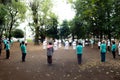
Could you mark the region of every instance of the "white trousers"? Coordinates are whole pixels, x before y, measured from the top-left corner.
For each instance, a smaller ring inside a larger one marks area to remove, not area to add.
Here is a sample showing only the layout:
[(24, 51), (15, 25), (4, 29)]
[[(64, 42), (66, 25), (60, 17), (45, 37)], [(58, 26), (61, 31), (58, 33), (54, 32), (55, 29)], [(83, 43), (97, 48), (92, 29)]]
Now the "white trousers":
[(118, 55), (120, 55), (120, 47), (118, 47)]

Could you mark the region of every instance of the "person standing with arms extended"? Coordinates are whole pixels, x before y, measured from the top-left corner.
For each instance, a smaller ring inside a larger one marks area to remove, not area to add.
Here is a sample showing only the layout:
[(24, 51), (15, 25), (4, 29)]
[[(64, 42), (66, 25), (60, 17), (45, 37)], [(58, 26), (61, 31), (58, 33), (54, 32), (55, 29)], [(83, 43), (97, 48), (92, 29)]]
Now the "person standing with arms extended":
[(4, 45), (4, 49), (6, 49), (6, 44), (8, 40), (5, 38), (3, 41)]
[(49, 42), (48, 46), (47, 47), (47, 60), (48, 64), (52, 64), (52, 58), (54, 50), (53, 47), (52, 42)]
[(107, 43), (107, 48), (110, 53), (110, 40), (108, 40)]
[(76, 52), (77, 56), (78, 64), (81, 64), (82, 60), (83, 48), (82, 43), (79, 42), (76, 47)]
[(25, 62), (27, 52), (26, 48), (25, 43), (23, 40), (20, 46), (22, 53), (22, 62)]
[(2, 41), (0, 39), (0, 55), (1, 57), (2, 49)]
[(6, 52), (6, 59), (9, 59), (10, 55), (10, 45), (8, 40), (6, 43), (6, 48), (5, 46)]
[(98, 49), (100, 49), (100, 48), (101, 43), (99, 39), (98, 44)]
[(115, 59), (116, 55), (116, 45), (114, 40), (112, 43), (111, 51), (112, 51), (113, 58)]
[(100, 46), (101, 59), (101, 62), (105, 62), (106, 60), (106, 45), (104, 40), (103, 40), (101, 45)]
[(119, 40), (118, 47), (118, 54), (120, 57), (120, 42)]

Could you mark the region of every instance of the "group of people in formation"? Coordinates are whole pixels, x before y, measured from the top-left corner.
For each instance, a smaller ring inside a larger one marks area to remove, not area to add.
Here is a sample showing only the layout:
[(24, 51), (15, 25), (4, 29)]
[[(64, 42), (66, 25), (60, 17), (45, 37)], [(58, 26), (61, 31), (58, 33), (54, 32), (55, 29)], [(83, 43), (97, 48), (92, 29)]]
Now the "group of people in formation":
[[(64, 49), (69, 49), (69, 46), (72, 46), (74, 50), (76, 50), (78, 62), (78, 64), (81, 64), (82, 60), (83, 47), (85, 47), (85, 40), (79, 39), (81, 40), (68, 41), (69, 40), (63, 41)], [(52, 64), (52, 56), (54, 52), (54, 50), (58, 50), (56, 49), (61, 48), (62, 43), (61, 40), (55, 40), (52, 45), (52, 40), (50, 43), (49, 41), (47, 45), (47, 41), (46, 39), (43, 43), (43, 49), (47, 49), (47, 60), (48, 64)], [(94, 42), (91, 38), (90, 44), (91, 42), (91, 46), (93, 49), (93, 44)]]
[[(116, 54), (117, 46), (115, 41), (113, 39), (110, 43), (110, 40), (105, 41), (105, 40), (100, 41), (99, 39), (98, 44), (98, 49), (100, 49), (101, 58), (101, 62), (105, 62), (106, 60), (106, 55), (107, 51), (112, 53), (114, 60), (116, 58)], [(61, 41), (57, 41), (59, 42), (55, 41), (52, 46), (52, 42), (49, 42), (48, 46), (45, 45), (47, 45), (47, 41), (46, 41), (44, 42), (43, 43), (43, 49), (47, 49), (47, 60), (50, 65), (52, 62), (52, 57), (54, 50), (57, 50), (59, 48), (57, 47), (61, 47)], [(71, 44), (73, 47), (74, 50), (75, 48), (77, 56), (78, 64), (81, 64), (82, 60), (83, 49), (85, 46), (84, 41), (82, 40), (75, 40), (77, 41), (73, 41)], [(64, 47), (64, 49), (68, 49), (70, 44), (69, 41), (66, 41)], [(119, 40), (118, 47), (118, 55), (120, 55), (120, 42)], [(91, 41), (91, 46), (93, 49), (93, 43), (95, 42), (91, 40), (90, 43)], [(59, 44), (60, 46), (58, 46)]]
[(113, 39), (110, 43), (110, 40), (105, 41), (104, 39), (102, 42), (98, 41), (98, 49), (100, 49), (101, 55), (101, 62), (105, 62), (106, 60), (106, 55), (107, 51), (112, 53), (113, 58), (115, 59), (116, 57), (116, 52), (118, 49), (118, 54), (120, 57), (120, 40), (117, 47), (117, 45), (115, 41)]
[[(6, 38), (5, 38), (1, 41), (0, 39), (1, 43), (4, 42), (3, 43), (4, 45), (4, 49), (6, 52), (6, 59), (10, 59), (10, 48), (13, 42), (11, 39), (11, 41)], [(25, 41), (20, 41), (20, 45), (22, 56), (22, 62), (25, 62), (25, 60), (27, 52), (26, 48), (27, 44), (27, 42)], [(1, 57), (2, 44), (1, 44), (0, 45), (0, 55)]]
[[(120, 55), (120, 42), (119, 40), (118, 47), (117, 49), (117, 46), (114, 40), (113, 39), (110, 43), (110, 40), (105, 41), (104, 39), (101, 43), (100, 39), (98, 42), (98, 49), (100, 49), (101, 57), (101, 62), (105, 62), (106, 60), (106, 55), (107, 51), (112, 52), (113, 57), (115, 60), (116, 56), (116, 50), (118, 49), (118, 55)], [(73, 49), (76, 50), (76, 51), (77, 56), (78, 64), (81, 64), (82, 60), (83, 49), (85, 46), (85, 40), (80, 39), (82, 40), (67, 41), (69, 40), (64, 41), (64, 49), (69, 49), (69, 46), (73, 46)], [(52, 45), (52, 41), (51, 41), (48, 43), (46, 39), (43, 43), (43, 49), (47, 49), (47, 60), (48, 64), (52, 64), (52, 56), (54, 52), (54, 50), (58, 50), (56, 49), (61, 48), (62, 44), (62, 41), (60, 40), (55, 40)], [(12, 42), (12, 41), (7, 40), (9, 39), (4, 38), (3, 40), (4, 46), (5, 51), (6, 49), (6, 59), (9, 59), (10, 57), (10, 49)], [(20, 41), (20, 47), (22, 55), (22, 62), (25, 62), (27, 52), (26, 48), (27, 44), (28, 43), (24, 41)], [(91, 45), (92, 49), (93, 47), (93, 43), (95, 42), (91, 39), (90, 41)], [(1, 43), (0, 46), (0, 54), (1, 56), (2, 45)]]
[[(48, 45), (46, 40), (45, 42), (44, 40), (43, 45), (43, 49), (47, 49), (47, 60), (48, 64), (52, 64), (52, 57), (55, 49), (56, 51), (57, 49), (57, 42), (55, 41), (52, 45), (52, 41), (48, 42)], [(78, 43), (78, 46), (77, 44), (74, 40), (72, 44), (73, 45), (73, 49), (76, 49), (77, 53), (76, 51), (77, 54), (78, 62), (78, 64), (81, 64), (82, 58), (83, 48), (82, 43)], [(65, 49), (68, 49), (69, 43), (67, 40), (65, 44)], [(61, 41), (59, 41), (59, 47), (61, 47)], [(47, 45), (47, 46), (46, 47), (46, 45)], [(77, 46), (77, 47), (76, 48), (76, 46)]]
[[(62, 40), (64, 41), (58, 40), (56, 39), (53, 43), (54, 50), (58, 50), (56, 49), (61, 48), (62, 44), (64, 45), (64, 49), (69, 49), (69, 48), (71, 45), (73, 49), (76, 49), (77, 43), (77, 41), (81, 42), (82, 46), (84, 47), (86, 47), (84, 46), (90, 44), (91, 46), (91, 48), (93, 48), (94, 40), (92, 39), (90, 39), (90, 43), (87, 43), (86, 45), (85, 41), (84, 39), (78, 39), (80, 40), (75, 39), (73, 42), (70, 38), (70, 40)], [(43, 41), (43, 49), (46, 49), (47, 47), (47, 40)]]

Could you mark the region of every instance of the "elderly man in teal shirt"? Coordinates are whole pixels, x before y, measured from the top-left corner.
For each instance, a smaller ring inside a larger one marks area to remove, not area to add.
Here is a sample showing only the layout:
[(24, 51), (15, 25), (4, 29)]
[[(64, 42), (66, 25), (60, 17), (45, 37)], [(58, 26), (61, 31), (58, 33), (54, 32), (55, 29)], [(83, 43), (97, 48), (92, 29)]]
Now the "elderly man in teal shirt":
[(104, 40), (103, 40), (101, 45), (100, 46), (101, 58), (101, 62), (105, 62), (106, 58), (106, 45)]
[(9, 59), (10, 55), (10, 45), (8, 40), (6, 43), (6, 48), (5, 46), (6, 52), (6, 59)]
[(20, 48), (21, 46), (22, 56), (22, 62), (25, 62), (25, 60), (27, 52), (26, 47), (24, 41), (23, 40), (21, 44)]
[(116, 56), (116, 46), (115, 41), (111, 42), (113, 43), (111, 49), (113, 56), (114, 60)]
[(82, 60), (83, 48), (83, 47), (81, 43), (78, 43), (77, 47), (76, 45), (76, 51), (78, 62), (78, 64), (81, 64)]

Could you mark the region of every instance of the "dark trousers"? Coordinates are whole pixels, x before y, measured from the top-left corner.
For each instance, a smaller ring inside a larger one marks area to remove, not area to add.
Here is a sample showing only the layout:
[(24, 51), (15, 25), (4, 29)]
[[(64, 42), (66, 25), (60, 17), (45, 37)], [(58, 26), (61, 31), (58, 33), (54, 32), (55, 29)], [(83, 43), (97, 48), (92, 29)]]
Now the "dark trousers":
[(78, 65), (79, 64), (81, 64), (82, 60), (82, 54), (77, 54)]
[(1, 57), (1, 53), (2, 49), (0, 49), (0, 55)]
[(26, 54), (27, 53), (22, 53), (22, 62), (25, 62)]
[(100, 46), (98, 46), (98, 49), (100, 49)]
[(70, 42), (69, 44), (71, 47), (72, 43), (72, 42)]
[(10, 51), (8, 50), (6, 50), (6, 59), (9, 59), (10, 55)]
[(101, 62), (105, 62), (106, 58), (106, 53), (101, 53)]
[(110, 46), (106, 47), (108, 48), (108, 51), (110, 51)]
[(50, 64), (52, 64), (52, 56), (47, 56), (47, 62)]
[(113, 58), (115, 59), (116, 56), (115, 51), (112, 51)]

